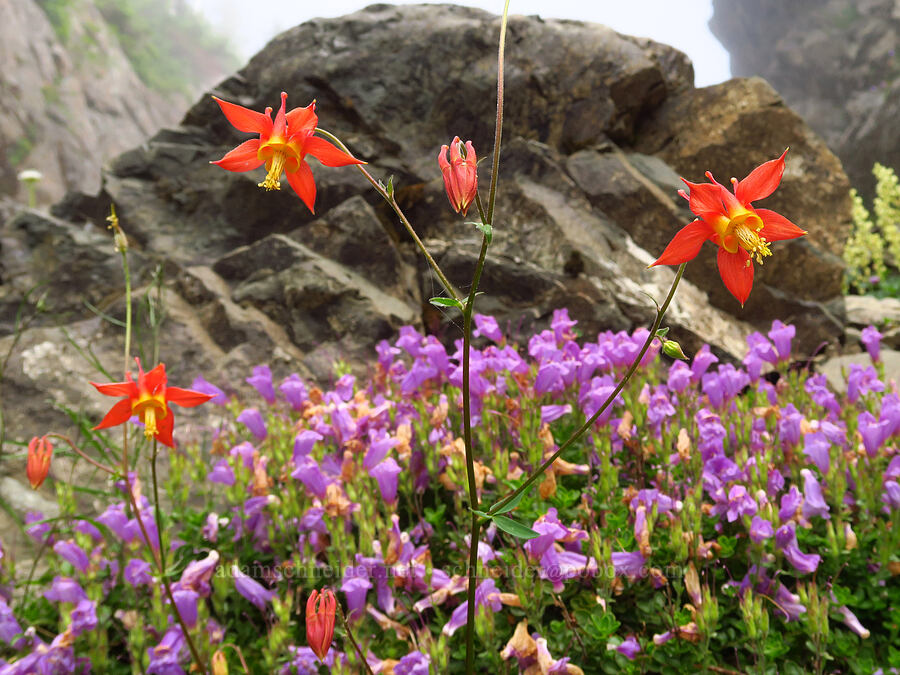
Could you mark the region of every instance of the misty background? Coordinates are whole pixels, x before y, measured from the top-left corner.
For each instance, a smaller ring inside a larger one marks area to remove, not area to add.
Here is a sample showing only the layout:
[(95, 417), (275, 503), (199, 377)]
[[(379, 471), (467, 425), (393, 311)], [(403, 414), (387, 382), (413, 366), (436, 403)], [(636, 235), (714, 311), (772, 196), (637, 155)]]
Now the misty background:
[[(509, 13), (602, 23), (623, 34), (649, 38), (675, 47), (688, 55), (694, 65), (697, 87), (714, 84), (731, 78), (728, 53), (711, 33), (707, 25), (713, 11), (711, 0), (641, 0), (627, 4), (616, 0), (559, 0), (549, 3), (544, 0), (512, 0)], [(259, 51), (276, 34), (315, 17), (330, 18), (352, 13), (372, 4), (373, 0), (331, 0), (328, 4), (303, 0), (270, 0), (264, 3), (246, 0), (188, 0), (213, 26), (229, 39), (240, 56), (246, 60)], [(457, 0), (453, 4), (479, 8), (499, 15), (503, 8), (503, 0)], [(447, 4), (434, 2), (395, 0), (392, 4)]]

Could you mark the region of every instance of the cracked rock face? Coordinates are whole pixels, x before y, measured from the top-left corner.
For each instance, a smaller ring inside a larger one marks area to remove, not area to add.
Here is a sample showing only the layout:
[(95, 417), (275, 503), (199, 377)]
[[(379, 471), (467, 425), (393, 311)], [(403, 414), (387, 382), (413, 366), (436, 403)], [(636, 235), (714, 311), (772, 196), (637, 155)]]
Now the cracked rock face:
[[(742, 312), (709, 263), (713, 248), (692, 264), (665, 321), (689, 354), (707, 341), (722, 355), (743, 356), (745, 336), (753, 329), (767, 330), (773, 318), (800, 323), (794, 345), (810, 352), (822, 341), (840, 339), (843, 326), (822, 304), (838, 291), (842, 267), (834, 252), (850, 221), (846, 179), (836, 159), (769, 87), (760, 82), (736, 80), (711, 89), (694, 90), (690, 63), (676, 50), (590, 24), (512, 17), (509, 26), (506, 116), (493, 242), (482, 282), (477, 311), (492, 314), (519, 341), (546, 324), (554, 308), (567, 306), (585, 336), (649, 324), (655, 312), (645, 293), (662, 301), (675, 269), (648, 267), (675, 232), (693, 218), (677, 191), (680, 175), (698, 182), (707, 168), (724, 177), (744, 173), (791, 145), (784, 195), (763, 202), (810, 231), (809, 241), (790, 247), (780, 244), (757, 278), (750, 301)], [(121, 330), (107, 320), (124, 317), (121, 268), (104, 220), (113, 201), (128, 235), (136, 295), (140, 300), (160, 277), (165, 288), (160, 353), (173, 382), (186, 387), (199, 372), (214, 383), (238, 389), (254, 364), (269, 363), (276, 374), (328, 379), (338, 358), (364, 373), (377, 343), (410, 322), (450, 343), (459, 336), (458, 315), (434, 309), (427, 301), (442, 291), (402, 226), (355, 168), (327, 169), (312, 161), (318, 192), (314, 216), (291, 191), (268, 193), (256, 187), (262, 172), (228, 173), (208, 163), (249, 137), (234, 130), (208, 95), (189, 110), (181, 126), (161, 132), (145, 145), (122, 154), (109, 164), (99, 195), (72, 193), (54, 208), (54, 217), (23, 211), (6, 225), (0, 250), (0, 325), (12, 347), (16, 310), (30, 288), (44, 281), (46, 311), (32, 322), (15, 348), (2, 394), (5, 407), (22, 409), (9, 426), (15, 437), (26, 438), (65, 418), (45, 405), (46, 391), (93, 416), (106, 404), (83, 385), (98, 375), (76, 371), (63, 383), (56, 373), (69, 353), (55, 321), (59, 315), (112, 373), (121, 371)], [(481, 235), (449, 209), (436, 160), (438, 149), (456, 134), (473, 141), (480, 157), (489, 157), (493, 136), (498, 18), (477, 10), (448, 6), (374, 6), (345, 18), (309, 22), (285, 32), (214, 91), (219, 97), (259, 110), (276, 103), (283, 89), (294, 107), (316, 98), (321, 125), (339, 136), (379, 179), (393, 178), (398, 201), (455, 286), (468, 286)], [(489, 185), (489, 162), (481, 163), (481, 186)], [(150, 332), (144, 322), (139, 338), (148, 348)]]

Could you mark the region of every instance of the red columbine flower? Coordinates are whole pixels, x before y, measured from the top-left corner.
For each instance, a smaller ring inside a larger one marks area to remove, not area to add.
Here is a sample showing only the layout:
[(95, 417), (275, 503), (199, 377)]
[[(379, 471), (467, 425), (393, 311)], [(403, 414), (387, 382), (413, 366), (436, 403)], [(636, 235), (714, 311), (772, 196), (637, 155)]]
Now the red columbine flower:
[(33, 437), (29, 443), (26, 468), (26, 474), (33, 489), (38, 489), (47, 477), (50, 467), (53, 449), (48, 437), (44, 436), (42, 437)]
[(448, 198), (455, 211), (465, 216), (477, 192), (477, 158), (471, 141), (465, 141), (465, 156), (461, 154), (462, 143), (457, 135), (449, 147), (450, 155), (450, 162), (446, 157), (448, 146), (444, 144), (439, 151), (438, 160), (442, 173)]
[(769, 196), (779, 186), (785, 167), (786, 149), (780, 158), (766, 162), (752, 171), (744, 180), (731, 179), (734, 189), (734, 195), (715, 180), (710, 172), (705, 172), (711, 183), (695, 184), (683, 179), (690, 191), (689, 195), (682, 190), (678, 192), (689, 201), (691, 211), (699, 217), (678, 232), (659, 258), (650, 266), (680, 264), (696, 257), (705, 241), (710, 240), (719, 247), (717, 261), (720, 274), (726, 287), (743, 306), (752, 288), (754, 272), (752, 259), (762, 265), (764, 257), (771, 255), (770, 242), (797, 238), (808, 233), (779, 214), (767, 209), (756, 209), (749, 203)]
[(308, 600), (306, 610), (306, 621), (307, 639), (309, 646), (320, 660), (324, 660), (330, 648), (334, 631), (336, 607), (336, 600), (331, 590), (326, 590), (319, 594), (318, 590), (313, 590)]
[(229, 121), (240, 131), (259, 134), (259, 138), (246, 141), (220, 159), (211, 163), (230, 171), (243, 172), (255, 169), (265, 163), (267, 171), (266, 179), (258, 185), (268, 190), (280, 189), (280, 177), (284, 172), (291, 187), (313, 213), (316, 191), (312, 171), (304, 159), (309, 153), (326, 166), (335, 167), (353, 164), (365, 164), (327, 141), (314, 135), (318, 122), (314, 101), (305, 108), (296, 108), (286, 113), (286, 92), (281, 92), (281, 106), (273, 121), (271, 117), (272, 108), (268, 107), (263, 114), (213, 97)]
[(145, 427), (144, 435), (148, 438), (155, 438), (164, 445), (174, 447), (173, 437), (174, 417), (169, 405), (171, 403), (186, 407), (195, 407), (209, 400), (212, 395), (176, 387), (168, 387), (164, 364), (160, 364), (147, 373), (143, 371), (140, 360), (136, 358), (138, 369), (138, 379), (136, 384), (129, 371), (126, 382), (104, 384), (92, 383), (100, 393), (110, 396), (119, 396), (126, 397), (114, 405), (99, 424), (94, 429), (101, 429), (123, 424), (136, 414)]

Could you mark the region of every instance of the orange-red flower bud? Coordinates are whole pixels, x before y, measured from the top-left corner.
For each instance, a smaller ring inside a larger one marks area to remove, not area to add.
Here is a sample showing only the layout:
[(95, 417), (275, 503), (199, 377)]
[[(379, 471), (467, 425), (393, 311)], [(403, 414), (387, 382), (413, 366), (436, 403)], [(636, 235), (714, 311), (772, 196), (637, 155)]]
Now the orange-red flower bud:
[(49, 440), (44, 436), (39, 438), (34, 436), (29, 443), (28, 450), (26, 472), (28, 478), (33, 489), (37, 489), (41, 486), (49, 472), (53, 449)]
[(313, 590), (308, 600), (306, 610), (306, 621), (307, 639), (309, 646), (320, 660), (324, 660), (330, 648), (334, 631), (336, 607), (336, 600), (332, 591), (327, 589), (320, 594), (317, 590)]
[(464, 156), (461, 151), (463, 145), (458, 136), (453, 139), (449, 147), (450, 157), (449, 163), (446, 156), (448, 148), (447, 144), (442, 146), (438, 156), (438, 160), (442, 173), (448, 198), (455, 211), (465, 216), (469, 207), (474, 199), (477, 191), (477, 158), (471, 141), (465, 141)]

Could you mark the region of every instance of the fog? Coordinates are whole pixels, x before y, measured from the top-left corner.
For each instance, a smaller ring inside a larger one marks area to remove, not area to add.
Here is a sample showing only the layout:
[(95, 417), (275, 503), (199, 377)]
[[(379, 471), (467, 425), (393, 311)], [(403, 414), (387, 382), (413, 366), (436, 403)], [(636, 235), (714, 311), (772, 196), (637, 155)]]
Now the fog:
[[(706, 26), (712, 13), (711, 0), (598, 0), (512, 0), (509, 11), (514, 14), (540, 15), (546, 18), (562, 18), (602, 23), (622, 33), (650, 38), (673, 46), (688, 54), (694, 64), (697, 86), (704, 86), (720, 82), (730, 77), (729, 56)], [(353, 12), (373, 3), (363, 0), (331, 0), (327, 3), (304, 0), (268, 0), (264, 2), (245, 0), (190, 0), (191, 4), (205, 15), (210, 22), (231, 38), (238, 51), (247, 58), (259, 51), (277, 33), (315, 17), (336, 17)], [(456, 4), (481, 8), (496, 14), (502, 13), (503, 0), (459, 0)], [(397, 0), (392, 4), (412, 4)]]

